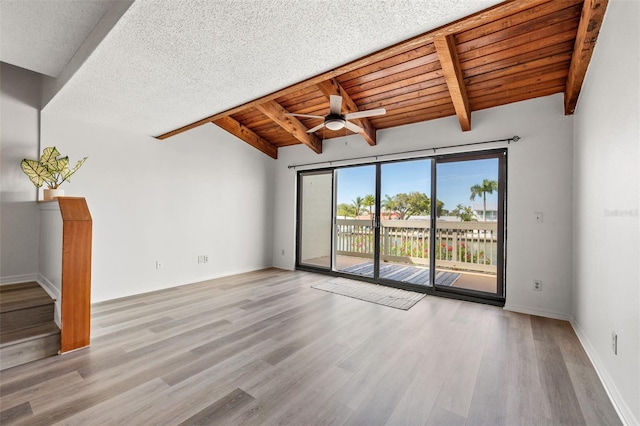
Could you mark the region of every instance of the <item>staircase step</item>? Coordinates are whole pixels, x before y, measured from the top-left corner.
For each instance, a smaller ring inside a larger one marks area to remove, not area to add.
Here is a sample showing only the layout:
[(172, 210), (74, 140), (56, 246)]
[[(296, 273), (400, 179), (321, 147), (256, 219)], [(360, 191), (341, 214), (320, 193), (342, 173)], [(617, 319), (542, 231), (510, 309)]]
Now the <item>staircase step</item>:
[(43, 324), (11, 331), (3, 331), (0, 335), (0, 371), (5, 369), (49, 356), (57, 354), (60, 348), (60, 331), (55, 322), (51, 321)]
[(0, 286), (0, 313), (4, 313), (27, 308), (51, 304), (55, 302), (43, 288), (35, 282), (24, 283)]
[(30, 327), (27, 327), (11, 331), (2, 331), (0, 334), (0, 348), (1, 348), (33, 339), (57, 333), (59, 333), (60, 330), (53, 320), (45, 323)]
[(20, 328), (32, 327), (41, 324), (46, 323), (54, 319), (54, 306), (55, 302), (41, 286), (35, 282), (24, 283), (0, 286), (0, 331), (4, 332), (16, 330)]
[(54, 318), (54, 304), (43, 305), (0, 313), (0, 332), (6, 332), (13, 331), (18, 329), (31, 327), (46, 323), (50, 321)]
[(54, 306), (55, 302), (41, 286), (35, 282), (24, 283), (0, 286), (0, 371), (8, 368), (53, 355), (58, 354), (60, 347), (60, 331), (54, 320)]

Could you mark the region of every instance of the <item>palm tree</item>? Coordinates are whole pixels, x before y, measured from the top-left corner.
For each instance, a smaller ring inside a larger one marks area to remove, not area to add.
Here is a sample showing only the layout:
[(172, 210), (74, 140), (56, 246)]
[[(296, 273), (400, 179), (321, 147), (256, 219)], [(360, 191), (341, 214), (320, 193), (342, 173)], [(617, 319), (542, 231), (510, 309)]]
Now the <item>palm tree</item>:
[(474, 219), (474, 214), (471, 206), (463, 206), (462, 204), (458, 204), (456, 208), (451, 213), (458, 217), (462, 221), (473, 221)]
[(364, 197), (363, 204), (363, 206), (368, 207), (369, 211), (370, 218), (373, 218), (372, 212), (372, 208), (375, 204), (375, 196), (371, 194), (369, 194)]
[(480, 184), (473, 185), (470, 189), (471, 193), (470, 200), (474, 201), (476, 196), (482, 195), (483, 199), (483, 220), (486, 221), (486, 193), (492, 194), (494, 190), (498, 191), (498, 181), (490, 180), (485, 178), (480, 186)]
[(355, 213), (357, 218), (360, 215), (361, 209), (363, 205), (364, 200), (362, 197), (358, 196), (353, 200), (352, 199), (352, 204), (355, 208)]
[(390, 219), (390, 213), (394, 211), (396, 207), (396, 202), (395, 197), (396, 196), (392, 197), (387, 194), (385, 194), (385, 198), (381, 201), (381, 208), (384, 212), (385, 210), (389, 216), (388, 218)]

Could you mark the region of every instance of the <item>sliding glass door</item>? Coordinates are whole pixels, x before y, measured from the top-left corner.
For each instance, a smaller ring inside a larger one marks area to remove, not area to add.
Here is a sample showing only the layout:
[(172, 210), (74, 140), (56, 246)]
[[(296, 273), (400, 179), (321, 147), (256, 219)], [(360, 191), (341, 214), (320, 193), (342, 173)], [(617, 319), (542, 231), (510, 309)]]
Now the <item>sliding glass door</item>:
[(382, 280), (422, 286), (431, 286), (431, 280), (429, 254), (431, 203), (431, 180), (432, 159), (421, 159), (410, 161), (401, 161), (381, 164), (380, 260), (379, 276)]
[(376, 241), (375, 222), (377, 216), (376, 203), (376, 165), (368, 165), (343, 168), (336, 170), (336, 210), (334, 232), (334, 237), (336, 252), (335, 271), (371, 278), (375, 276)]
[(298, 265), (383, 284), (429, 292), (440, 292), (473, 298), (504, 300), (503, 276), (504, 260), (504, 206), (506, 182), (506, 150), (496, 150), (490, 152), (422, 158), (339, 168), (318, 172), (300, 172), (299, 180)]
[(331, 239), (333, 210), (333, 171), (324, 171), (322, 172), (308, 172), (299, 174), (298, 185), (298, 234), (297, 263), (301, 265), (305, 265), (323, 269), (330, 270), (332, 257), (332, 243)]
[(436, 269), (435, 286), (457, 290), (503, 297), (502, 275), (503, 221), (504, 180), (503, 171), (504, 154), (500, 153), (482, 154), (438, 158), (436, 167), (438, 199), (447, 207), (446, 215), (438, 215), (435, 232), (435, 259)]

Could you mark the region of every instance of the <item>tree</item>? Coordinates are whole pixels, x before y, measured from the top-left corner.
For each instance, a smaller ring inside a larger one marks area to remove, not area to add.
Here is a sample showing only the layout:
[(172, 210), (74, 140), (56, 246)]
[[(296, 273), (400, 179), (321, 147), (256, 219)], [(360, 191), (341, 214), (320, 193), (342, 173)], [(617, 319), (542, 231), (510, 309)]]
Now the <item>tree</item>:
[(408, 213), (409, 216), (420, 215), (429, 215), (431, 208), (431, 203), (429, 197), (424, 193), (415, 191), (411, 192), (407, 195), (407, 200), (409, 208)]
[(364, 207), (368, 207), (369, 211), (369, 214), (372, 219), (373, 216), (372, 212), (372, 208), (375, 204), (376, 200), (375, 201), (375, 196), (371, 194), (369, 194), (364, 197), (363, 201), (363, 205)]
[[(387, 194), (381, 204), (382, 208), (389, 212), (397, 212), (400, 220), (408, 220), (411, 216), (422, 215), (430, 215), (431, 211), (431, 202), (428, 196), (424, 193), (415, 191), (408, 193), (399, 193), (392, 197)], [(439, 217), (443, 214), (444, 208), (444, 202), (437, 200), (436, 207), (436, 216)]]
[(409, 195), (405, 193), (399, 193), (393, 197), (395, 204), (394, 211), (399, 214), (399, 219), (402, 220), (408, 219), (410, 215), (411, 208), (410, 204)]
[(385, 199), (382, 204), (386, 210), (398, 213), (399, 219), (404, 220), (408, 219), (412, 215), (418, 215), (428, 211), (430, 205), (429, 203), (429, 199), (425, 194), (417, 192), (412, 192), (410, 193), (399, 193), (392, 197), (385, 195)]
[(337, 205), (337, 216), (348, 217), (355, 217), (356, 215), (354, 206), (347, 203), (342, 203)]
[(445, 215), (449, 212), (445, 209), (444, 208), (444, 202), (440, 201), (442, 200), (437, 200), (436, 203), (436, 217), (442, 217), (440, 216)]
[(457, 217), (458, 217), (463, 221), (474, 221), (475, 219), (474, 213), (472, 207), (470, 206), (464, 206), (460, 204), (457, 205), (457, 206), (451, 213)]
[(389, 213), (395, 211), (396, 204), (394, 198), (396, 197), (392, 197), (385, 193), (385, 197), (383, 201), (382, 199), (381, 205), (381, 209)]
[(470, 200), (474, 201), (476, 196), (483, 196), (483, 218), (486, 222), (486, 193), (492, 194), (494, 190), (497, 191), (498, 189), (498, 185), (497, 181), (491, 180), (485, 178), (480, 186), (480, 184), (473, 185), (470, 189), (471, 193)]
[(355, 209), (355, 215), (356, 217), (360, 215), (363, 204), (364, 199), (362, 197), (358, 196), (353, 200), (352, 201), (352, 205)]

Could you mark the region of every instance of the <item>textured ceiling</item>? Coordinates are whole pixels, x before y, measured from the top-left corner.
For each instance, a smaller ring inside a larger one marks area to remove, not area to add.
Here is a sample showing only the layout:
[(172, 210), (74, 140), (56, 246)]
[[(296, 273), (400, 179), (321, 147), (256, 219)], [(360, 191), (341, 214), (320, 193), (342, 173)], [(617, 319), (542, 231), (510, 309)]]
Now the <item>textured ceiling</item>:
[(53, 77), (57, 77), (105, 13), (112, 0), (66, 0), (62, 1), (22, 0), (0, 0), (0, 38), (1, 42), (0, 55), (1, 61)]
[[(215, 1), (209, 0), (136, 0), (73, 77), (47, 105), (44, 110), (150, 135), (157, 135), (272, 92), (497, 3), (499, 1), (465, 0), (354, 0), (348, 1), (322, 0), (310, 1), (288, 0)], [(44, 41), (49, 36), (43, 31), (40, 35)]]

